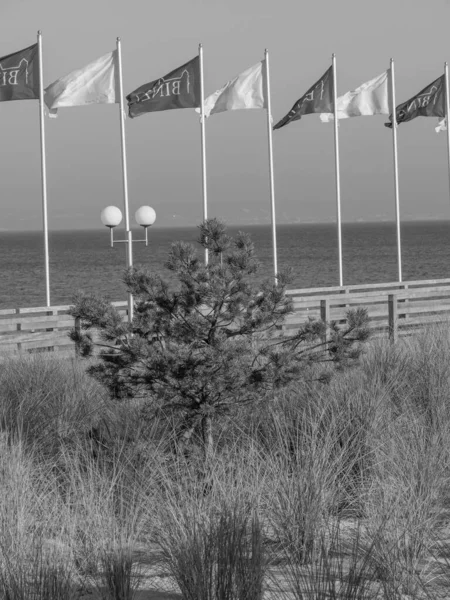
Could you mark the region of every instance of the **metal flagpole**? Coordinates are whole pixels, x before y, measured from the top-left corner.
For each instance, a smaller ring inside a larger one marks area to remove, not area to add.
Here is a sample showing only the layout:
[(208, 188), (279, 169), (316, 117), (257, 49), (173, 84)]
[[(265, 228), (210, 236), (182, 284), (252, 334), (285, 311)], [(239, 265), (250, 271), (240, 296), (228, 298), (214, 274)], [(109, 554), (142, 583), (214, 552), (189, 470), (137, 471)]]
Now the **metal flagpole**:
[(450, 124), (449, 120), (450, 110), (450, 94), (449, 73), (448, 64), (449, 63), (445, 62), (444, 70), (445, 76), (445, 84), (446, 100), (445, 111), (446, 115), (447, 135), (448, 159), (449, 167), (449, 185), (450, 183)]
[(337, 219), (338, 241), (339, 278), (339, 286), (343, 286), (342, 236), (341, 215), (340, 183), (339, 145), (338, 128), (337, 92), (336, 56), (334, 53), (333, 53), (332, 57), (333, 79), (333, 94), (334, 116), (334, 128), (335, 150), (335, 161), (336, 183), (336, 197)]
[[(206, 151), (205, 128), (204, 101), (204, 83), (203, 60), (203, 48), (202, 44), (199, 44), (199, 56), (200, 78), (200, 87), (201, 103), (200, 107), (201, 111), (200, 121), (201, 125), (201, 149), (202, 171), (202, 186), (203, 208), (203, 220), (206, 221), (208, 217), (207, 208), (207, 188), (206, 165)], [(208, 249), (205, 248), (205, 263), (207, 266), (209, 260)]]
[(272, 127), (271, 99), (270, 88), (269, 63), (269, 56), (268, 49), (265, 49), (266, 88), (267, 100), (267, 122), (268, 140), (269, 162), (269, 175), (270, 191), (271, 213), (272, 238), (273, 252), (273, 262), (275, 285), (277, 282), (278, 267), (277, 262), (277, 250), (276, 227), (275, 199), (274, 186), (273, 152)]
[(46, 160), (45, 145), (44, 105), (43, 69), (42, 52), (42, 34), (39, 29), (37, 36), (39, 61), (39, 100), (40, 122), (41, 154), (41, 170), (42, 192), (43, 225), (44, 239), (45, 274), (46, 294), (46, 306), (50, 308), (50, 289), (49, 266), (48, 230), (47, 194)]
[[(125, 135), (125, 125), (123, 93), (122, 65), (121, 52), (121, 41), (118, 36), (117, 41), (118, 71), (119, 89), (120, 124), (122, 161), (124, 205), (126, 237), (127, 241), (126, 245), (127, 267), (129, 268), (133, 266), (132, 243), (132, 233), (130, 228), (129, 217), (128, 192), (127, 167)], [(131, 293), (128, 293), (128, 320), (130, 324), (133, 319), (133, 297)]]
[(390, 62), (391, 86), (392, 120), (393, 142), (394, 174), (395, 194), (396, 223), (397, 241), (398, 273), (398, 281), (402, 283), (402, 268), (401, 245), (400, 216), (399, 194), (398, 173), (398, 158), (397, 135), (396, 103), (395, 96), (395, 80), (394, 61), (391, 57)]

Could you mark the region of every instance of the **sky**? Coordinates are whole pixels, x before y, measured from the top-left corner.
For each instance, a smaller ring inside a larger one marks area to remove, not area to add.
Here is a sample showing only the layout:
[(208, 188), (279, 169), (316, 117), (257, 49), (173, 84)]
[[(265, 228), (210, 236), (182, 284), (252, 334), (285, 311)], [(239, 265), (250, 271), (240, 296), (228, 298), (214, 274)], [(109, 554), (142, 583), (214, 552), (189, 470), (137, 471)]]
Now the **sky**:
[[(0, 11), (0, 57), (34, 44), (38, 28), (42, 30), (44, 86), (114, 49), (117, 36), (121, 37), (124, 87), (125, 94), (187, 62), (197, 54), (200, 41), (204, 45), (205, 91), (206, 96), (264, 57), (264, 48), (269, 50), (273, 121), (277, 122), (330, 66), (332, 53), (336, 53), (338, 96), (387, 70), (391, 56), (395, 59), (397, 104), (406, 100), (442, 74), (445, 60), (450, 61), (450, 0), (379, 0), (375, 3), (352, 0), (300, 2), (296, 0), (173, 0), (166, 2), (107, 0), (2, 0)], [(119, 113), (118, 105), (100, 105), (60, 109), (58, 119), (46, 119), (46, 142), (49, 230), (101, 228), (100, 211), (107, 205), (123, 206)], [(197, 225), (202, 219), (200, 128), (198, 116), (192, 108), (151, 113), (126, 122), (130, 215), (143, 204), (154, 207), (157, 227)], [(211, 116), (206, 125), (208, 214), (232, 224), (270, 223), (267, 127), (265, 110), (240, 110)], [(309, 115), (273, 133), (277, 223), (336, 222), (336, 209), (333, 125), (321, 123), (318, 115)], [(343, 222), (395, 220), (392, 132), (383, 126), (385, 116), (349, 118), (339, 126), (342, 218)], [(38, 100), (0, 103), (0, 124), (3, 142), (0, 146), (0, 231), (42, 229), (42, 213)], [(446, 133), (435, 134), (436, 118), (421, 118), (401, 125), (398, 130), (400, 209), (402, 219), (450, 219), (449, 178)]]

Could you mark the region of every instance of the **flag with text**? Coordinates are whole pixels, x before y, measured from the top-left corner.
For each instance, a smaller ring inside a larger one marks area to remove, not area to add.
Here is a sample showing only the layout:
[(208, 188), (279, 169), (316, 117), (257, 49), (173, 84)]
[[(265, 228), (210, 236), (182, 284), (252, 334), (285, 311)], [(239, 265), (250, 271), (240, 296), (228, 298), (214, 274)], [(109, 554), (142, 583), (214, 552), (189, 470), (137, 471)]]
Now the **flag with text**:
[(39, 99), (39, 55), (38, 44), (35, 44), (22, 50), (0, 58), (0, 101), (6, 101), (32, 99)]
[(318, 81), (297, 101), (287, 115), (276, 124), (273, 129), (278, 129), (294, 121), (299, 120), (304, 114), (321, 113), (328, 113), (333, 112), (334, 108), (333, 95), (333, 71), (331, 66)]
[(192, 60), (172, 71), (163, 77), (141, 86), (127, 96), (129, 115), (132, 118), (139, 116), (144, 113), (174, 109), (191, 108), (195, 108), (200, 106), (200, 66), (199, 57), (197, 56)]
[[(396, 107), (396, 119), (398, 124), (409, 121), (419, 116), (432, 117), (445, 117), (445, 77), (442, 75), (422, 90), (415, 96)], [(392, 128), (392, 116), (389, 117), (391, 122), (384, 124), (388, 127)]]
[[(357, 88), (337, 98), (337, 115), (339, 119), (361, 116), (370, 116), (378, 114), (384, 114), (389, 115), (391, 111), (389, 104), (389, 70), (385, 72), (369, 81), (364, 83)], [(334, 120), (334, 113), (323, 113), (319, 116), (322, 122), (329, 122)]]
[(73, 71), (49, 85), (45, 90), (44, 100), (51, 117), (57, 117), (57, 108), (97, 104), (111, 104), (119, 102), (119, 90), (117, 60), (117, 49), (81, 68)]

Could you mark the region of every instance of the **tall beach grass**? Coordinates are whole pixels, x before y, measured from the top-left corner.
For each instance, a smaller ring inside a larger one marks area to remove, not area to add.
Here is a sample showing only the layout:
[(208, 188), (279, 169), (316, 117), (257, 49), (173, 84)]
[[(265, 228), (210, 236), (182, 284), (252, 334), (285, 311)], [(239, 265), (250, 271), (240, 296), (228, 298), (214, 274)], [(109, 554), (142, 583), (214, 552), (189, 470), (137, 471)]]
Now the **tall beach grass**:
[(393, 344), (383, 341), (371, 342), (358, 367), (338, 374), (329, 384), (314, 382), (300, 390), (292, 385), (260, 401), (256, 407), (215, 425), (216, 450), (205, 465), (200, 453), (176, 453), (175, 424), (152, 410), (148, 401), (118, 403), (109, 399), (104, 389), (85, 374), (85, 363), (40, 355), (10, 359), (0, 364), (0, 598), (72, 599), (89, 590), (99, 597), (126, 600), (152, 592), (199, 600), (260, 600), (264, 598), (308, 599), (449, 598), (450, 578), (449, 482), (450, 475), (450, 330), (442, 325)]

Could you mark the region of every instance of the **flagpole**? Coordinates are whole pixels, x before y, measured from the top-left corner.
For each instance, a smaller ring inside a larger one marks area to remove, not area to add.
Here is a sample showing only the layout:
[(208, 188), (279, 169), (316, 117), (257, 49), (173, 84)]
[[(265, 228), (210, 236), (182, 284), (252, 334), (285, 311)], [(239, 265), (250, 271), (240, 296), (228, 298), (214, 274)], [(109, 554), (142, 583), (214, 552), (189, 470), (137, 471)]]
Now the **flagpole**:
[[(204, 82), (203, 59), (203, 45), (199, 43), (199, 56), (200, 78), (200, 85), (201, 107), (200, 105), (201, 113), (200, 121), (201, 125), (201, 149), (202, 171), (202, 187), (203, 209), (203, 221), (206, 221), (208, 217), (207, 210), (207, 188), (206, 165), (206, 149), (205, 128), (204, 99)], [(207, 265), (209, 260), (208, 249), (205, 247), (205, 265)]]
[(41, 156), (41, 171), (42, 193), (42, 205), (43, 221), (44, 243), (45, 276), (46, 298), (46, 306), (50, 308), (50, 288), (49, 265), (48, 229), (47, 191), (46, 161), (45, 142), (44, 106), (43, 68), (42, 53), (42, 34), (39, 29), (37, 36), (39, 59), (39, 102), (40, 124)]
[(402, 268), (401, 245), (400, 216), (399, 194), (398, 171), (398, 156), (397, 133), (396, 105), (395, 92), (395, 82), (394, 59), (390, 58), (391, 89), (392, 117), (393, 145), (394, 171), (395, 198), (396, 220), (397, 246), (398, 274), (398, 281), (402, 283)]
[[(118, 36), (116, 41), (117, 45), (118, 65), (119, 92), (120, 124), (122, 162), (124, 206), (126, 237), (127, 241), (126, 248), (127, 267), (130, 268), (133, 266), (132, 243), (132, 233), (130, 228), (129, 215), (128, 192), (127, 164), (126, 153), (124, 106), (123, 95), (122, 61), (121, 54), (121, 40)], [(128, 291), (128, 322), (131, 323), (133, 319), (133, 295)]]
[(339, 149), (338, 122), (337, 95), (337, 83), (336, 60), (336, 56), (333, 52), (332, 58), (333, 78), (333, 95), (334, 117), (334, 128), (335, 150), (335, 161), (336, 183), (336, 201), (337, 219), (338, 241), (339, 278), (339, 285), (343, 287), (343, 272), (342, 249), (342, 237), (341, 214), (340, 182), (340, 172)]
[(445, 62), (444, 70), (445, 76), (445, 84), (446, 100), (445, 111), (446, 115), (447, 135), (448, 160), (449, 176), (449, 185), (450, 183), (450, 124), (449, 120), (450, 110), (450, 94), (449, 73), (448, 64), (449, 63)]
[(269, 64), (269, 54), (268, 49), (265, 49), (266, 88), (267, 96), (267, 120), (268, 142), (269, 164), (269, 177), (270, 191), (271, 213), (272, 240), (273, 252), (273, 264), (275, 284), (277, 284), (277, 276), (278, 272), (277, 255), (276, 221), (275, 203), (274, 180), (273, 155), (272, 122), (270, 85)]

